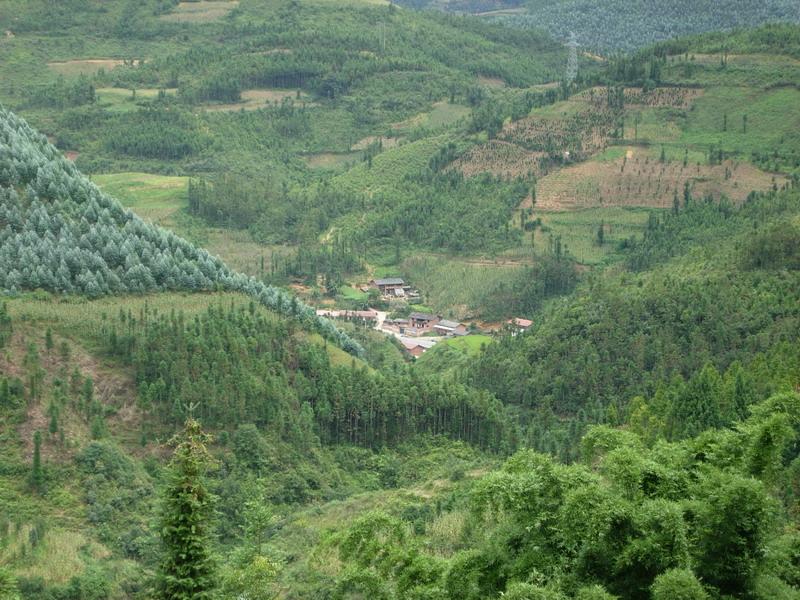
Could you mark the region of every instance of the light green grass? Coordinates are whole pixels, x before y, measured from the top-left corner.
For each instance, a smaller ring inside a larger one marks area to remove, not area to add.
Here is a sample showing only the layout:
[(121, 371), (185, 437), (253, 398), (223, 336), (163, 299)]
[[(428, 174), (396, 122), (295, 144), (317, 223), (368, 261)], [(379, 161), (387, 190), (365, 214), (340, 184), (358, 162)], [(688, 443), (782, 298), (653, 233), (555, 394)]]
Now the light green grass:
[(362, 301), (367, 299), (368, 294), (360, 290), (350, 286), (343, 286), (339, 289), (339, 293), (345, 300)]
[(172, 230), (177, 234), (203, 247), (213, 255), (218, 256), (232, 269), (256, 276), (261, 274), (261, 262), (263, 256), (265, 272), (269, 272), (272, 258), (282, 258), (293, 251), (285, 246), (268, 246), (259, 244), (245, 231), (210, 226), (200, 219), (191, 217), (185, 209), (187, 205), (188, 178), (135, 172), (127, 173), (103, 174), (93, 176), (92, 180), (106, 192), (114, 197), (141, 217), (158, 225)]
[(434, 103), (430, 111), (423, 112), (392, 126), (395, 131), (410, 131), (417, 128), (426, 129), (442, 129), (453, 125), (470, 114), (471, 110), (469, 107), (458, 104), (452, 104), (446, 101), (443, 101)]
[[(800, 128), (800, 89), (784, 88), (763, 91), (744, 88), (719, 87), (707, 89), (705, 94), (696, 101), (694, 110), (689, 112), (681, 141), (690, 144), (722, 146), (724, 150), (748, 154), (755, 152), (770, 152), (779, 147), (800, 152), (800, 136), (796, 135)], [(743, 127), (743, 116), (747, 114), (747, 132)], [(727, 131), (723, 131), (725, 114), (727, 117)]]
[(517, 265), (507, 266), (499, 263), (495, 265), (490, 261), (478, 264), (462, 258), (439, 255), (419, 255), (405, 259), (402, 265), (404, 277), (421, 291), (425, 304), (434, 312), (458, 319), (463, 319), (479, 313), (488, 296), (499, 284), (510, 282), (521, 267)]
[(311, 154), (303, 157), (307, 165), (312, 169), (331, 170), (342, 170), (352, 166), (359, 162), (364, 153), (358, 151), (352, 152), (335, 153), (330, 152)]
[(367, 193), (372, 194), (384, 191), (388, 192), (393, 191), (406, 175), (416, 173), (426, 167), (431, 158), (450, 138), (446, 134), (405, 144), (385, 151), (377, 155), (372, 161), (371, 167), (367, 162), (360, 163), (345, 173), (334, 178), (332, 184), (353, 193)]
[(444, 373), (463, 367), (471, 359), (479, 355), (484, 347), (492, 343), (493, 339), (489, 336), (476, 334), (460, 337), (455, 337), (444, 340), (426, 352), (415, 361), (415, 367), (431, 372)]
[(175, 225), (175, 213), (186, 207), (188, 200), (187, 196), (188, 182), (188, 177), (167, 176), (135, 172), (104, 174), (92, 176), (93, 181), (107, 193), (119, 200), (123, 205), (135, 211), (138, 215), (159, 225), (166, 227), (171, 227)]
[(451, 104), (447, 102), (443, 102), (435, 104), (431, 112), (427, 113), (427, 117), (423, 126), (430, 128), (436, 128), (445, 127), (453, 124), (463, 118), (469, 115), (471, 111), (469, 107), (456, 104)]
[(181, 2), (169, 13), (160, 16), (162, 20), (175, 22), (202, 23), (218, 20), (224, 17), (239, 5), (238, 0), (198, 0), (200, 1)]
[[(636, 208), (609, 207), (567, 212), (533, 214), (535, 217), (542, 217), (543, 225), (550, 231), (544, 232), (537, 229), (535, 233), (536, 250), (539, 255), (546, 252), (551, 239), (561, 235), (562, 247), (574, 256), (581, 264), (596, 265), (616, 258), (618, 242), (633, 236), (640, 237), (645, 229), (650, 213), (656, 209)], [(605, 240), (601, 247), (597, 242), (597, 232), (602, 222), (605, 226)]]
[[(114, 88), (100, 88), (96, 90), (97, 104), (107, 110), (114, 112), (128, 112), (140, 109), (139, 100), (150, 100), (158, 96), (160, 90), (153, 88), (136, 89), (134, 95), (132, 89)], [(164, 92), (171, 95), (175, 94), (177, 90), (173, 89), (165, 89)]]

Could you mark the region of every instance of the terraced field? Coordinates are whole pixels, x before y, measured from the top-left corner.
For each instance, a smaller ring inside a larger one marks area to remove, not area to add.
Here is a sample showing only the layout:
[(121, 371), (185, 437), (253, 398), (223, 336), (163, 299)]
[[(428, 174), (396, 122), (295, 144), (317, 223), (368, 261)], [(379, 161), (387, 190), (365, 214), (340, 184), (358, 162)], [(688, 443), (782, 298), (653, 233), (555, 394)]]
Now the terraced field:
[(661, 163), (658, 150), (632, 146), (614, 149), (620, 156), (611, 160), (595, 159), (569, 166), (542, 178), (537, 185), (536, 211), (558, 211), (605, 207), (637, 207), (670, 208), (676, 193), (682, 202), (684, 187), (687, 183), (694, 197), (711, 196), (717, 198), (724, 195), (736, 202), (742, 202), (752, 190), (768, 190), (773, 184), (782, 185), (785, 179), (762, 171), (748, 163), (729, 159), (718, 165), (698, 164), (668, 158)]

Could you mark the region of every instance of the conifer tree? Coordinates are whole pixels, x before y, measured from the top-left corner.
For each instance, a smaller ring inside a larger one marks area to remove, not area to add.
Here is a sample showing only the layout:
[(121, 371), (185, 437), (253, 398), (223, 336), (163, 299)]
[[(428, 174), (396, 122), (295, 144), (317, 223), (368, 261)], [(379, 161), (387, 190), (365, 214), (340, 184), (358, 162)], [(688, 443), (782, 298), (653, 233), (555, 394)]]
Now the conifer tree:
[(203, 432), (199, 422), (191, 418), (185, 422), (184, 431), (172, 441), (176, 447), (170, 466), (171, 474), (164, 494), (161, 532), (163, 555), (159, 570), (158, 585), (158, 597), (164, 600), (203, 600), (212, 598), (215, 586), (215, 568), (211, 555), (211, 520), (213, 499), (204, 482), (204, 474), (212, 460), (205, 446), (211, 437)]
[(41, 463), (41, 438), (42, 440), (41, 432), (36, 431), (33, 438), (34, 444), (34, 448), (32, 461), (31, 484), (36, 490), (40, 489), (43, 482), (43, 473)]

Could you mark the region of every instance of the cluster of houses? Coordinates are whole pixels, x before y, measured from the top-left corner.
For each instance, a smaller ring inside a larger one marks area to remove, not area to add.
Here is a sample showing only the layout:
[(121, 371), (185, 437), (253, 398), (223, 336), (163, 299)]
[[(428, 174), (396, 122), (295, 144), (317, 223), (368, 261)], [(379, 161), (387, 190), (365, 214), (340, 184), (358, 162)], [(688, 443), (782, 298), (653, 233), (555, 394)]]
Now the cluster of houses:
[[(395, 336), (412, 358), (417, 358), (437, 343), (441, 337), (464, 336), (469, 334), (466, 324), (443, 318), (439, 315), (413, 311), (407, 318), (386, 319), (382, 321), (384, 314), (372, 309), (362, 310), (348, 310), (318, 309), (315, 314), (323, 317), (349, 320), (370, 326)], [(368, 286), (362, 286), (361, 290), (377, 289), (384, 299), (406, 299), (419, 297), (419, 293), (402, 279), (397, 277), (372, 280)], [(516, 317), (506, 321), (506, 330), (515, 336), (526, 331), (532, 324), (532, 320)]]
[(414, 337), (423, 336), (427, 334), (433, 334), (441, 336), (462, 336), (468, 333), (467, 326), (462, 323), (444, 319), (437, 315), (415, 312), (410, 314), (408, 318), (388, 319), (384, 321), (383, 330), (394, 332), (402, 335)]

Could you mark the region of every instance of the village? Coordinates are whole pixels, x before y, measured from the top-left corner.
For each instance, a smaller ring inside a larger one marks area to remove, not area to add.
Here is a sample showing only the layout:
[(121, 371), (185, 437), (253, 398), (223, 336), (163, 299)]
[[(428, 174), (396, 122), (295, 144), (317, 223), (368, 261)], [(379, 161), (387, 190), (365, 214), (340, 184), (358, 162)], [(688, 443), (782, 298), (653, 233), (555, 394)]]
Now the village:
[[(438, 343), (449, 338), (481, 333), (485, 334), (505, 331), (514, 336), (524, 332), (533, 324), (531, 320), (518, 317), (511, 318), (500, 328), (480, 328), (474, 323), (464, 323), (445, 318), (441, 315), (424, 312), (411, 312), (406, 316), (391, 318), (392, 312), (370, 308), (362, 310), (321, 309), (316, 310), (317, 315), (333, 319), (342, 319), (361, 323), (385, 334), (395, 336), (411, 359), (417, 359)], [(420, 300), (420, 293), (400, 277), (372, 279), (363, 289), (376, 291), (379, 298), (393, 307), (414, 305), (408, 303)]]

